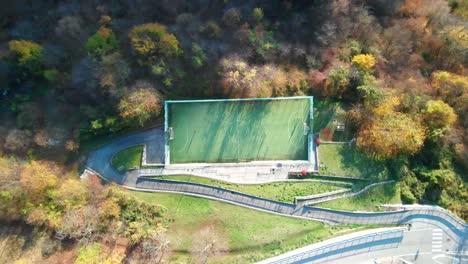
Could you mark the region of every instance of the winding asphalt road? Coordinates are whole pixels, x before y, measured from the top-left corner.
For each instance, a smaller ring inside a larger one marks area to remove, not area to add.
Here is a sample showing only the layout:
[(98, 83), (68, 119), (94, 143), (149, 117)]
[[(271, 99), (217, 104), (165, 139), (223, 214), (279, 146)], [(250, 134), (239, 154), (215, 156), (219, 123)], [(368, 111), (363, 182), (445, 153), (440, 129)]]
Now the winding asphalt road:
[(365, 212), (346, 212), (306, 206), (302, 206), (270, 200), (220, 188), (194, 183), (151, 179), (140, 177), (137, 169), (123, 174), (119, 173), (116, 169), (111, 166), (111, 161), (114, 154), (128, 147), (136, 145), (146, 145), (148, 149), (153, 150), (150, 157), (156, 160), (161, 158), (157, 153), (161, 153), (160, 149), (164, 144), (164, 132), (160, 126), (149, 130), (129, 135), (116, 140), (109, 144), (99, 148), (90, 153), (86, 165), (87, 169), (99, 175), (107, 181), (114, 182), (126, 188), (139, 191), (177, 193), (206, 198), (216, 200), (284, 216), (316, 220), (329, 224), (396, 224), (423, 223), (429, 224), (441, 229), (448, 238), (454, 243), (450, 250), (458, 252), (467, 252), (468, 229), (466, 223), (450, 213), (438, 207), (421, 207), (390, 212), (369, 213)]

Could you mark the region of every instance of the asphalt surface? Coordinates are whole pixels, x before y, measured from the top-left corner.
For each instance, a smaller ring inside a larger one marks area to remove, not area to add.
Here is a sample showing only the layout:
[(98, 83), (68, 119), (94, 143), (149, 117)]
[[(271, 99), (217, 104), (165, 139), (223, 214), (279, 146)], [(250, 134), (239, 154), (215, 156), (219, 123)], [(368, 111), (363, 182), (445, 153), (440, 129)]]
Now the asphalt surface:
[[(178, 193), (211, 199), (229, 203), (271, 213), (292, 217), (302, 218), (320, 221), (330, 224), (406, 224), (411, 223), (419, 228), (420, 224), (426, 225), (428, 230), (443, 230), (443, 239), (450, 239), (440, 243), (436, 240), (436, 245), (442, 244), (448, 247), (448, 251), (458, 252), (467, 252), (468, 232), (466, 223), (446, 211), (436, 207), (423, 207), (391, 212), (366, 213), (362, 212), (345, 212), (306, 206), (300, 206), (266, 199), (210, 186), (193, 183), (151, 179), (138, 177), (139, 173), (135, 170), (122, 174), (111, 166), (111, 161), (114, 154), (125, 148), (136, 145), (146, 145), (148, 150), (148, 145), (164, 145), (164, 134), (161, 127), (149, 130), (126, 136), (97, 149), (90, 154), (87, 161), (87, 168), (95, 172), (108, 181), (117, 183), (127, 188), (141, 191)], [(428, 254), (428, 246), (433, 244), (427, 235), (432, 232), (415, 232), (409, 232), (398, 241), (396, 239), (379, 241), (384, 245), (404, 245), (384, 250), (377, 247), (372, 250), (371, 243), (358, 248), (348, 248), (335, 252), (328, 257), (346, 252), (361, 252), (350, 256), (343, 256), (338, 260), (329, 259), (325, 262), (340, 263), (345, 259), (349, 259), (353, 263), (358, 263), (390, 256), (400, 255), (411, 258), (411, 254), (418, 254), (419, 262), (417, 259), (410, 263), (468, 263), (463, 259), (455, 260), (445, 254), (447, 251), (434, 252), (439, 254), (437, 260), (433, 260), (433, 255)], [(155, 159), (160, 158), (161, 151), (157, 147), (153, 147)], [(306, 259), (290, 263), (310, 263), (313, 259)], [(359, 251), (363, 249), (369, 249), (367, 254)]]
[(164, 158), (164, 151), (160, 149), (164, 147), (164, 134), (162, 126), (144, 131), (128, 135), (118, 139), (91, 152), (88, 157), (86, 165), (88, 167), (102, 175), (106, 180), (123, 185), (134, 185), (136, 181), (136, 177), (132, 177), (132, 175), (124, 175), (118, 172), (111, 164), (112, 157), (120, 151), (131, 146), (140, 145), (147, 145), (147, 163), (160, 163)]
[(298, 249), (276, 257), (262, 261), (258, 264), (307, 263), (331, 263), (335, 264), (342, 263), (417, 263), (421, 264), (430, 263), (467, 263), (468, 259), (468, 255), (464, 254), (456, 254), (460, 249), (460, 243), (453, 240), (449, 233), (447, 233), (447, 229), (438, 228), (427, 222), (414, 222), (411, 229), (401, 228), (391, 228), (362, 231), (339, 237), (334, 238), (302, 248)]

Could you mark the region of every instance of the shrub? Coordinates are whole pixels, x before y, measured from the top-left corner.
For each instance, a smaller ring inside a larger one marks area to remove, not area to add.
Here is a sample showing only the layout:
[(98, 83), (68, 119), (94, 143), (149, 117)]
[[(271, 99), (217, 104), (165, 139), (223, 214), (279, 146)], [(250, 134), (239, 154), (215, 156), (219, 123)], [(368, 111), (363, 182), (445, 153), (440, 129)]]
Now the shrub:
[(43, 72), (43, 75), (46, 80), (53, 83), (54, 82), (59, 78), (59, 71), (55, 69), (48, 69)]
[(253, 17), (256, 23), (260, 23), (262, 20), (264, 16), (263, 10), (260, 8), (254, 8), (252, 13), (252, 17)]
[(192, 54), (193, 52), (192, 59), (192, 63), (195, 68), (200, 68), (204, 64), (207, 59), (206, 55), (202, 48), (198, 44), (194, 43), (192, 45)]

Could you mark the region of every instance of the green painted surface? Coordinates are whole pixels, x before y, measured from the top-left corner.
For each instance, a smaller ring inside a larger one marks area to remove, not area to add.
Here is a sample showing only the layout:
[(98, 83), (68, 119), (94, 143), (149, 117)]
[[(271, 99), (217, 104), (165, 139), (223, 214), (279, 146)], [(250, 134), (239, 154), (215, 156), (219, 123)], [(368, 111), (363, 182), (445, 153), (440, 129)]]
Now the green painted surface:
[(173, 130), (173, 139), (169, 141), (170, 163), (205, 163), (228, 162), (242, 162), (256, 160), (308, 160), (307, 135), (304, 135), (304, 123), (310, 124), (310, 98), (297, 98), (299, 99), (276, 100), (230, 101), (208, 102), (169, 103), (169, 125)]

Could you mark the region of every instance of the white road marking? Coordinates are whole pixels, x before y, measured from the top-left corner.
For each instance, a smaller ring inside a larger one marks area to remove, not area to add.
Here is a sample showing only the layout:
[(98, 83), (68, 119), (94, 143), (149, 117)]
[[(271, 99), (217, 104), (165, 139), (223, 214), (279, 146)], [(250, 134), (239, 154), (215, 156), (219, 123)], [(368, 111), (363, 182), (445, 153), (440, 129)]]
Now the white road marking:
[(445, 255), (437, 255), (433, 257), (432, 256), (432, 260), (434, 260), (434, 262), (438, 264), (442, 264), (441, 262), (437, 261), (437, 259), (442, 257), (446, 258), (450, 258), (454, 260), (453, 261), (452, 263), (456, 264), (460, 263), (459, 260), (453, 257)]
[(433, 229), (432, 232), (432, 252), (434, 253), (438, 252), (442, 252), (442, 244), (443, 234), (441, 229)]

